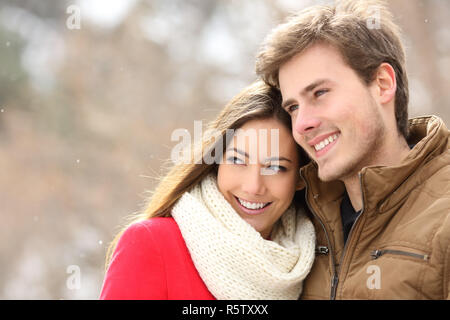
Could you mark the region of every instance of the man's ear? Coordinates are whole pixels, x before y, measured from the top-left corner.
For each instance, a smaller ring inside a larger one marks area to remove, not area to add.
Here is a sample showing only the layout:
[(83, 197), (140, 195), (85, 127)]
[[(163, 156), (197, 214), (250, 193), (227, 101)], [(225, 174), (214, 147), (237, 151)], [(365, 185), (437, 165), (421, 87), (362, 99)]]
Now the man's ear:
[(397, 90), (395, 71), (392, 66), (388, 63), (383, 63), (377, 68), (376, 76), (374, 80), (378, 90), (377, 91), (378, 99), (381, 104), (385, 104), (388, 103), (395, 98), (396, 88)]

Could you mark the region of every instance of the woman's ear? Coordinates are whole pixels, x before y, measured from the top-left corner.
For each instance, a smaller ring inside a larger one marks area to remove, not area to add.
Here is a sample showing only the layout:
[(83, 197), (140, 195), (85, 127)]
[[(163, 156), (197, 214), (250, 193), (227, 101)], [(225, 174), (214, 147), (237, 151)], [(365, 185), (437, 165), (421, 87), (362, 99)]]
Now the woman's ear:
[(296, 191), (299, 191), (305, 188), (306, 186), (302, 178), (299, 176), (297, 180), (296, 189)]

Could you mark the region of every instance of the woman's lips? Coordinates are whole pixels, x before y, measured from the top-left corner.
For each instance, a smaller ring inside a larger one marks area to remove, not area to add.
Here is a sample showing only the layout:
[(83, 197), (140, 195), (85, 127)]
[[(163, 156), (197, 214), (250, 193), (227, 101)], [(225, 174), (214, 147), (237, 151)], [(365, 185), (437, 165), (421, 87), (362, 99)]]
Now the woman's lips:
[(262, 208), (258, 209), (251, 209), (247, 208), (241, 204), (238, 198), (239, 197), (234, 196), (236, 202), (239, 208), (245, 213), (251, 215), (257, 215), (262, 213), (268, 209), (271, 205), (273, 202), (268, 203), (267, 205)]

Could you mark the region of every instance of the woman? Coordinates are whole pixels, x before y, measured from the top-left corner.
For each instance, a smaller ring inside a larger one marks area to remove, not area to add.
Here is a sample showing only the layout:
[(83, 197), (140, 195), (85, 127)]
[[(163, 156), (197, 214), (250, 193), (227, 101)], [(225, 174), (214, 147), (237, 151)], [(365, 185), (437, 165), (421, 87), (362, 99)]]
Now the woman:
[[(313, 226), (303, 212), (302, 200), (293, 201), (296, 191), (303, 188), (299, 174), (299, 167), (306, 158), (291, 136), (290, 118), (279, 106), (281, 99), (279, 92), (259, 81), (244, 90), (231, 101), (210, 125), (203, 139), (199, 150), (193, 151), (191, 164), (175, 164), (156, 189), (144, 213), (138, 217), (116, 237), (110, 248), (108, 256), (113, 252), (105, 278), (100, 299), (177, 299), (181, 300), (204, 299), (297, 299), (301, 292), (303, 280), (309, 272), (314, 258), (315, 238)], [(195, 163), (198, 154), (215, 158), (214, 163), (203, 161)], [(279, 133), (277, 139), (267, 139), (271, 132)], [(292, 203), (299, 204), (297, 209)]]

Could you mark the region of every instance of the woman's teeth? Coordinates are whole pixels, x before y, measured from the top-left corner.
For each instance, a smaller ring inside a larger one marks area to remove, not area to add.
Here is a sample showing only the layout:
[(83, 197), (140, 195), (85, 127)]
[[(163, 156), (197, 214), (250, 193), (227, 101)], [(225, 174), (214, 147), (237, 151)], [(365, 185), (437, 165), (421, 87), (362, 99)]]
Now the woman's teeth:
[(241, 205), (245, 207), (246, 208), (254, 210), (260, 209), (264, 207), (270, 203), (271, 202), (248, 202), (244, 200), (243, 199), (237, 198)]
[(315, 150), (318, 151), (322, 150), (325, 146), (334, 141), (338, 138), (338, 134), (333, 134), (335, 135), (332, 135), (322, 141), (314, 146)]

